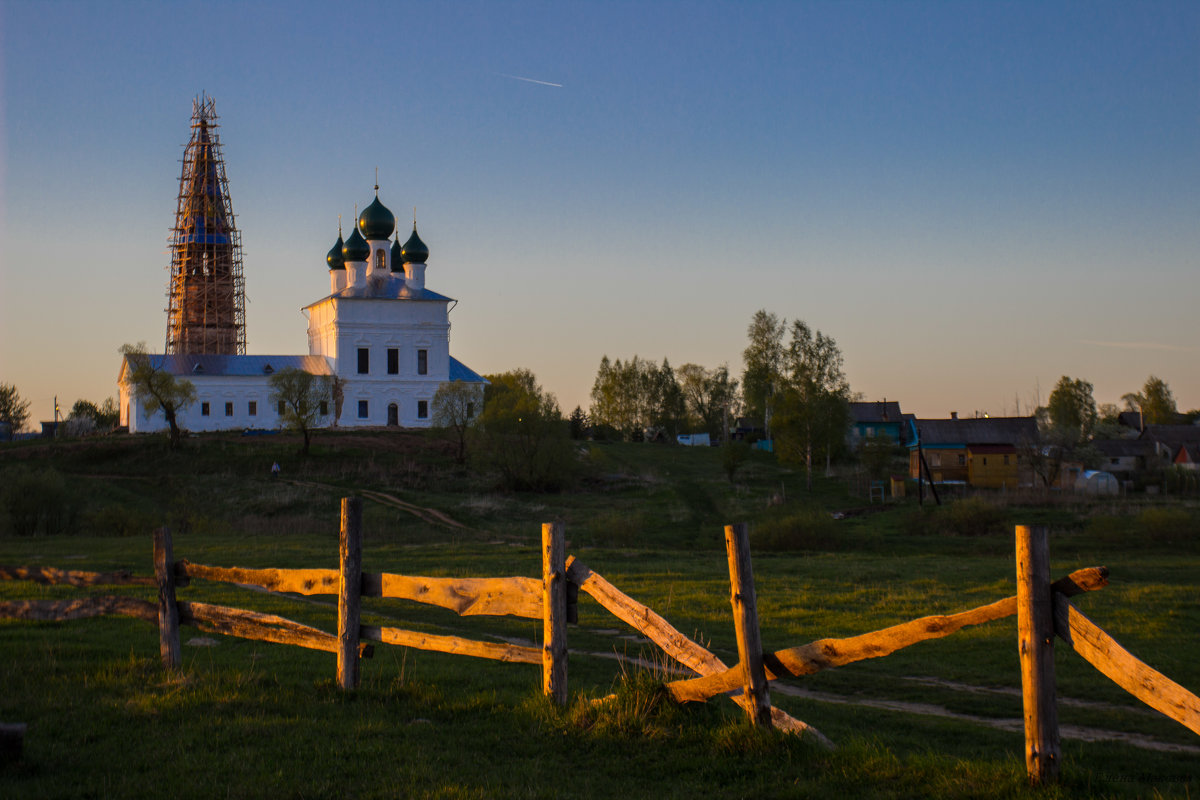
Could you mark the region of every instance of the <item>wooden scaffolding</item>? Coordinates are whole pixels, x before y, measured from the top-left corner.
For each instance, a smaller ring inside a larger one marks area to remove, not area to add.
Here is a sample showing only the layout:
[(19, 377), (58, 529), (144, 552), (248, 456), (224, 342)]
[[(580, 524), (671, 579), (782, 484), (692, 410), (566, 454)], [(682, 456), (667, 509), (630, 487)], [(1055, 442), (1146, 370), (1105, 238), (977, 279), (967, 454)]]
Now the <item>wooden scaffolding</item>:
[(175, 225), (172, 231), (167, 330), (165, 352), (171, 354), (244, 354), (246, 347), (245, 324), (245, 299), (241, 243), (231, 206), (213, 99), (203, 94), (193, 102), (192, 133), (183, 157)]

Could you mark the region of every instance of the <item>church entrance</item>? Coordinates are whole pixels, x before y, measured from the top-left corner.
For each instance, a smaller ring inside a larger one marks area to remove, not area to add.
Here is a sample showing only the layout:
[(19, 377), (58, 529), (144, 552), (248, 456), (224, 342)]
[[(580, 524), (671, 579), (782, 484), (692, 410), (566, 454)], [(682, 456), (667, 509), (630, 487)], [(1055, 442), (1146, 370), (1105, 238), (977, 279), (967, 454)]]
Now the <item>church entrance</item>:
[(397, 404), (392, 403), (388, 405), (387, 412), (387, 426), (398, 426), (398, 409)]

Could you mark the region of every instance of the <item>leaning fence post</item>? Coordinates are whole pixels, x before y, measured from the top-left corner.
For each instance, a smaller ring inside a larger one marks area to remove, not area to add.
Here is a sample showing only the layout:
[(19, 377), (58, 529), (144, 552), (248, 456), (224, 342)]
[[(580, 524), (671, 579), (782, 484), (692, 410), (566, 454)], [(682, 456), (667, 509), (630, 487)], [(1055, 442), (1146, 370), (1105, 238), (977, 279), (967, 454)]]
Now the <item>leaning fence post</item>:
[(752, 722), (765, 727), (771, 727), (771, 706), (764, 664), (750, 553), (748, 524), (742, 523), (724, 527), (731, 585), (731, 600), (745, 697), (748, 701), (745, 706)]
[(545, 523), (542, 528), (543, 578), (543, 692), (558, 705), (565, 705), (567, 700), (567, 621), (565, 547), (564, 523)]
[(1058, 776), (1060, 753), (1056, 700), (1053, 637), (1053, 603), (1049, 566), (1048, 533), (1046, 526), (1016, 526), (1017, 605), (1018, 636), (1023, 698), (1026, 766), (1030, 783), (1040, 784), (1054, 781)]
[(181, 666), (181, 659), (179, 625), (179, 613), (176, 598), (172, 539), (168, 528), (161, 527), (154, 530), (153, 535), (154, 564), (158, 593), (158, 610), (160, 641), (160, 653), (164, 669), (171, 671), (178, 670)]
[(339, 543), (340, 576), (339, 581), (337, 674), (337, 681), (340, 689), (353, 689), (359, 685), (360, 673), (359, 651), (360, 635), (362, 564), (362, 500), (359, 496), (342, 498)]

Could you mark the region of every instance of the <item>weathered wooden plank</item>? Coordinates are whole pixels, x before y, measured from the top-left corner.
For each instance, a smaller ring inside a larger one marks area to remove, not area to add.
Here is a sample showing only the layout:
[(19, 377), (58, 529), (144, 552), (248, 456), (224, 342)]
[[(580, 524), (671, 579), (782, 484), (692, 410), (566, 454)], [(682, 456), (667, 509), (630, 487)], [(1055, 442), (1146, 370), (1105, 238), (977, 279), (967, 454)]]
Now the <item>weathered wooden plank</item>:
[[(333, 653), (337, 653), (338, 641), (336, 636), (279, 616), (241, 609), (195, 602), (182, 602), (178, 603), (181, 622), (195, 626), (201, 630), (243, 638), (297, 646)], [(360, 654), (364, 657), (370, 657), (371, 651), (368, 646), (360, 646)]]
[(752, 723), (765, 727), (771, 727), (771, 706), (767, 678), (765, 672), (749, 543), (749, 526), (744, 523), (725, 526), (725, 538), (731, 587), (730, 597), (739, 656), (743, 694), (747, 701), (746, 709)]
[(160, 653), (164, 669), (171, 671), (179, 670), (182, 662), (181, 657), (179, 631), (179, 613), (176, 600), (175, 585), (175, 569), (171, 536), (168, 528), (161, 527), (153, 531), (153, 556), (156, 580), (158, 588), (158, 615), (160, 639)]
[(567, 572), (569, 579), (592, 597), (609, 612), (647, 637), (672, 658), (700, 675), (705, 675), (726, 670), (727, 666), (713, 654), (681, 633), (666, 620), (648, 607), (623, 593), (611, 583), (572, 556), (567, 559)]
[[(922, 641), (948, 636), (966, 626), (981, 624), (1012, 616), (1016, 613), (1016, 596), (1011, 596), (990, 604), (951, 615), (932, 615), (853, 637), (821, 639), (801, 646), (780, 650), (764, 656), (768, 679), (790, 676), (797, 677), (871, 658), (882, 657)], [(735, 690), (740, 686), (740, 675), (734, 670), (727, 669), (707, 676), (668, 683), (667, 688), (678, 701), (701, 701), (718, 694)], [(1054, 590), (1072, 594), (1095, 590), (1107, 585), (1107, 569), (1100, 567), (1079, 570), (1054, 584)]]
[[(644, 635), (679, 663), (703, 676), (728, 669), (724, 662), (700, 645), (685, 636), (654, 611), (625, 594), (600, 575), (572, 556), (567, 559), (567, 574), (572, 583), (587, 593), (608, 611)], [(778, 729), (802, 735), (810, 735), (820, 744), (832, 750), (833, 744), (815, 728), (776, 707), (771, 707), (772, 723)], [(742, 693), (731, 695), (730, 699), (745, 710), (750, 702)]]
[(504, 643), (491, 643), (450, 636), (427, 634), (394, 628), (364, 625), (360, 627), (361, 638), (388, 644), (459, 655), (463, 655), (515, 663), (542, 664), (542, 648), (526, 647)]
[(568, 698), (567, 679), (568, 653), (567, 644), (565, 535), (563, 523), (544, 523), (542, 528), (543, 582), (543, 689), (545, 695), (558, 705), (565, 705)]
[(1016, 561), (1018, 644), (1022, 683), (1025, 749), (1027, 775), (1031, 783), (1039, 785), (1055, 781), (1059, 771), (1060, 752), (1053, 645), (1054, 637), (1053, 604), (1049, 568), (1048, 528), (1041, 526), (1023, 526), (1016, 526), (1015, 539)]
[(339, 543), (340, 572), (338, 602), (338, 621), (337, 680), (340, 688), (346, 690), (355, 688), (359, 685), (360, 674), (358, 652), (361, 611), (362, 511), (363, 503), (360, 497), (342, 498)]
[(1127, 651), (1114, 639), (1084, 615), (1060, 594), (1054, 598), (1055, 633), (1072, 647), (1079, 655), (1128, 692), (1151, 707), (1183, 725), (1195, 733), (1200, 735), (1200, 698), (1161, 673), (1148, 666)]
[(273, 591), (294, 593), (304, 595), (337, 594), (339, 585), (339, 571), (334, 569), (255, 569), (236, 567), (222, 567), (197, 564), (184, 560), (180, 562), (182, 572), (190, 578), (257, 586)]
[(127, 597), (113, 596), (93, 596), (64, 600), (29, 600), (0, 602), (0, 618), (21, 619), (37, 621), (66, 621), (110, 615), (133, 617), (157, 624), (158, 620), (157, 604), (150, 601)]
[(384, 574), (363, 574), (363, 596), (403, 599), (434, 605), (454, 611), (460, 615), (509, 615), (533, 619), (542, 619), (542, 581), (536, 578), (522, 577), (478, 578), (438, 578)]
[(58, 569), (51, 567), (33, 567), (0, 565), (0, 580), (26, 580), (41, 584), (66, 584), (80, 587), (102, 585), (141, 585), (152, 586), (156, 584), (154, 576), (140, 576), (124, 571), (101, 573)]
[[(523, 577), (481, 578), (442, 578), (381, 573), (362, 573), (362, 596), (410, 600), (449, 609), (461, 615), (509, 615), (533, 619), (542, 619), (542, 583), (539, 579)], [(306, 595), (338, 594), (339, 571), (332, 569), (258, 569), (210, 566), (185, 561), (181, 562), (183, 573), (190, 577), (241, 584), (259, 586), (268, 590)]]

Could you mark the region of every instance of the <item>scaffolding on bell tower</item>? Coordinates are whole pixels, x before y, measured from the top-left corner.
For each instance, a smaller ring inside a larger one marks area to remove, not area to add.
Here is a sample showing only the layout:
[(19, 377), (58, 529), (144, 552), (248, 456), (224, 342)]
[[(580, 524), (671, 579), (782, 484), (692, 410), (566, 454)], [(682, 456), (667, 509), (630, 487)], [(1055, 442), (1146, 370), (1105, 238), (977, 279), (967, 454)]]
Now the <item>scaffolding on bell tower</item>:
[(245, 320), (245, 298), (241, 242), (230, 200), (213, 99), (203, 94), (193, 101), (192, 134), (184, 152), (175, 225), (172, 230), (167, 329), (165, 352), (169, 354), (202, 354), (243, 355), (246, 349)]

